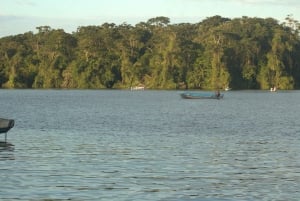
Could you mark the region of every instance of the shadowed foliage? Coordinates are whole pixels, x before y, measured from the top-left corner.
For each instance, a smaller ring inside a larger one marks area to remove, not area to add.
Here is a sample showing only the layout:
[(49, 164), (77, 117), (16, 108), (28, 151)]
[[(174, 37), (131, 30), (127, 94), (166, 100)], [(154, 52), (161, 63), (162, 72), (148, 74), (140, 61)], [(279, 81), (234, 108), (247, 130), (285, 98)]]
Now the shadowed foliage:
[(188, 23), (170, 24), (170, 19), (166, 17), (158, 17), (150, 19), (146, 22), (141, 22), (133, 26), (125, 23), (120, 25), (105, 23), (99, 26), (86, 26), (78, 27), (77, 31), (71, 34), (65, 32), (61, 29), (53, 29), (48, 26), (37, 27), (37, 33), (29, 32), (18, 35), (0, 38), (0, 88), (128, 88), (139, 85), (155, 89), (210, 89), (230, 87), (234, 89), (267, 89), (275, 86), (281, 89), (300, 89), (300, 50), (299, 23), (290, 16), (281, 24), (273, 18), (254, 18), (244, 17), (231, 19), (218, 16), (209, 17), (198, 23), (192, 24)]

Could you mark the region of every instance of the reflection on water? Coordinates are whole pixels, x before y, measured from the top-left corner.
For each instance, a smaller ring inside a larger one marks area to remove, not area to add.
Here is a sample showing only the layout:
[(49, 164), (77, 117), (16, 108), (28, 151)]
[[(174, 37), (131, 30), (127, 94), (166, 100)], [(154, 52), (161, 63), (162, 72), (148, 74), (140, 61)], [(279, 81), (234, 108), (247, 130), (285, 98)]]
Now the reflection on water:
[(14, 149), (14, 145), (8, 142), (4, 142), (0, 141), (0, 161), (3, 160), (12, 160), (16, 159), (14, 157), (14, 152), (13, 154)]
[(225, 100), (207, 100), (195, 101), (183, 100), (176, 91), (118, 91), (44, 90), (18, 90), (14, 91), (0, 91), (1, 95), (0, 107), (5, 109), (3, 115), (17, 119), (18, 124), (9, 132), (9, 140), (16, 146), (0, 147), (0, 198), (5, 200), (111, 200), (180, 201), (184, 200), (199, 201), (258, 201), (281, 200), (298, 201), (300, 196), (300, 162), (299, 158), (300, 148), (300, 127), (299, 123), (300, 111), (298, 104), (300, 93), (296, 91), (291, 93), (237, 92), (232, 91), (225, 94)]

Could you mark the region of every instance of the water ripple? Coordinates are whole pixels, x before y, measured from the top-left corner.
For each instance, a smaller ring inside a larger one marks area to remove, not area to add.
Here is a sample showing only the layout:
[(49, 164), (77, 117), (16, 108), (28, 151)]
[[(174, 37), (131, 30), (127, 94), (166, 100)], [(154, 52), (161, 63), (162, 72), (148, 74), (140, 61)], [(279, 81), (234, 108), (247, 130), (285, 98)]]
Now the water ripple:
[[(2, 200), (131, 200), (164, 200), (219, 201), (240, 201), (281, 200), (298, 201), (300, 184), (299, 135), (300, 127), (298, 122), (300, 111), (298, 104), (300, 93), (276, 94), (270, 98), (269, 93), (253, 92), (230, 92), (223, 101), (183, 101), (175, 91), (146, 91), (142, 92), (112, 91), (51, 90), (47, 91), (25, 90), (8, 91), (3, 90), (0, 95), (9, 102), (0, 102), (4, 115), (14, 114), (17, 124), (9, 133), (9, 140), (16, 146), (8, 147), (0, 147), (0, 181), (0, 196)], [(271, 109), (273, 105), (278, 105), (277, 111)]]

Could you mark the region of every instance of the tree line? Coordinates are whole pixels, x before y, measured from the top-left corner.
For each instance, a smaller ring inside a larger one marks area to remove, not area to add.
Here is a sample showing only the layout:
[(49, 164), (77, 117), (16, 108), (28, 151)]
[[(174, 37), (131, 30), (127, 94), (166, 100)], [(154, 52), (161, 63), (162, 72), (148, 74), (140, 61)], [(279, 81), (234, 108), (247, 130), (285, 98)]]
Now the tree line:
[(105, 23), (100, 26), (80, 26), (74, 33), (67, 33), (62, 29), (53, 29), (48, 26), (37, 27), (37, 34), (32, 32), (0, 38), (0, 88), (68, 88), (72, 89), (129, 88), (133, 86), (142, 85), (150, 89), (221, 89), (228, 86), (234, 89), (268, 89), (274, 86), (281, 89), (300, 89), (300, 51), (299, 22), (288, 15), (285, 22), (281, 23), (272, 18), (256, 18), (244, 17), (231, 19), (218, 16), (209, 17), (198, 23), (190, 23), (170, 24), (170, 19), (166, 17), (154, 17), (145, 22), (141, 22), (133, 26), (126, 23), (119, 25), (112, 23)]

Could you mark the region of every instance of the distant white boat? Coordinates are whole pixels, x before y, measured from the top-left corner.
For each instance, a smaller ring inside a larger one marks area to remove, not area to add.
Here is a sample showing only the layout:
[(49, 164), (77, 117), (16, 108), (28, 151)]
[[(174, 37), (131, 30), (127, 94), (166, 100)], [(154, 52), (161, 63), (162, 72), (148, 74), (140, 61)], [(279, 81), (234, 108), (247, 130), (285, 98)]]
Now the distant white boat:
[(275, 87), (271, 87), (270, 90), (272, 92), (276, 92), (277, 90), (277, 88)]
[(131, 87), (131, 90), (144, 90), (145, 88), (145, 86), (139, 85), (140, 86)]
[(227, 91), (231, 90), (231, 87), (230, 89), (227, 85), (227, 87), (225, 87), (225, 91)]

